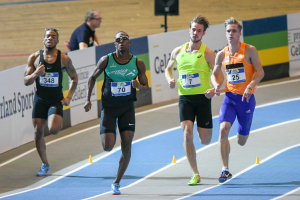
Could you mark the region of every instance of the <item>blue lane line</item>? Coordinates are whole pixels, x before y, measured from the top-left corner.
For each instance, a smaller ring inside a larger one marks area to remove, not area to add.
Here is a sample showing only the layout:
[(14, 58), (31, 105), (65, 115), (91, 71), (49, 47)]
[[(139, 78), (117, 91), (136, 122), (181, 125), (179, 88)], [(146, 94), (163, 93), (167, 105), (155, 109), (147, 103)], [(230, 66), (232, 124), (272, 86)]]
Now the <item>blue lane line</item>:
[[(115, 178), (118, 166), (118, 162), (122, 152), (118, 151), (86, 167), (42, 188), (4, 198), (7, 199), (32, 199), (43, 196), (43, 199), (81, 199), (86, 198), (110, 191), (110, 186)], [(178, 160), (179, 159), (185, 156), (182, 145), (183, 143), (183, 138), (181, 129), (177, 129), (133, 144), (132, 149), (132, 157), (128, 168), (121, 182), (121, 187), (124, 187), (170, 164), (174, 154)], [(296, 101), (287, 102), (260, 108), (257, 108), (254, 114), (254, 119), (252, 125), (252, 130), (275, 124), (300, 118), (300, 108), (299, 106), (300, 100), (294, 100)], [(218, 126), (218, 118), (213, 120), (214, 126), (212, 139), (211, 143), (217, 142), (219, 129)], [(196, 150), (205, 147), (199, 141), (197, 134), (195, 134), (194, 143)], [(229, 135), (230, 137), (236, 135), (237, 126), (235, 122)]]
[(12, 5), (27, 4), (42, 3), (58, 2), (67, 1), (79, 1), (77, 0), (43, 0), (39, 1), (32, 1), (18, 2), (2, 3), (0, 3), (0, 6), (7, 5)]
[(202, 199), (209, 200), (228, 199), (232, 200), (249, 199), (262, 200), (271, 199), (289, 192), (295, 189), (300, 187), (300, 152), (300, 146), (297, 146), (282, 153), (263, 163), (256, 166), (248, 171), (218, 187), (213, 188), (185, 199)]

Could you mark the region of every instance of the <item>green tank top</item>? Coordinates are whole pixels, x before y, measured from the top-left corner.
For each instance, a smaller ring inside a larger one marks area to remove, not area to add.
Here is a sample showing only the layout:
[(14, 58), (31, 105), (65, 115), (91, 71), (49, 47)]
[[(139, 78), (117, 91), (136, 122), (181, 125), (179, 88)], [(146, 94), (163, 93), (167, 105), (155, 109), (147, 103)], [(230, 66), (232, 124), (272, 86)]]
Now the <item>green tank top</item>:
[(137, 56), (132, 56), (131, 60), (125, 64), (121, 64), (116, 61), (112, 53), (108, 54), (108, 55), (108, 62), (106, 67), (104, 71), (104, 82), (102, 88), (102, 106), (107, 107), (122, 106), (134, 101), (136, 101), (136, 89), (132, 87), (131, 81), (137, 77), (138, 73), (137, 62)]
[(187, 53), (186, 50), (188, 47), (189, 43), (185, 43), (181, 48), (179, 53), (176, 59), (178, 66), (179, 77), (177, 81), (178, 85), (178, 95), (187, 95), (204, 94), (207, 90), (213, 88), (210, 84), (210, 77), (211, 73), (209, 64), (205, 61), (205, 52), (206, 44), (202, 43), (200, 48), (197, 53)]

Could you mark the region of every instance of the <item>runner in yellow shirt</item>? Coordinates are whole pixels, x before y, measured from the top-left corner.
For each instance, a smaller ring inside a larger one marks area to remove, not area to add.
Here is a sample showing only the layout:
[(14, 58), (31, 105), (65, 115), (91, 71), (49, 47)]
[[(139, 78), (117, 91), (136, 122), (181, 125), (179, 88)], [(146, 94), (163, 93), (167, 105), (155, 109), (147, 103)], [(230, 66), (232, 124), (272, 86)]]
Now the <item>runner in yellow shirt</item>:
[(209, 24), (208, 20), (204, 16), (198, 15), (191, 21), (189, 30), (190, 36), (190, 41), (174, 49), (167, 67), (165, 74), (167, 80), (170, 88), (175, 88), (176, 82), (172, 74), (172, 69), (178, 64), (179, 79), (177, 80), (178, 86), (180, 119), (181, 125), (184, 135), (184, 150), (194, 174), (188, 184), (191, 185), (195, 185), (201, 181), (196, 160), (196, 153), (193, 141), (193, 129), (195, 118), (197, 119), (197, 129), (201, 143), (206, 145), (210, 143), (212, 135), (212, 122), (211, 99), (214, 95), (214, 90), (210, 84), (210, 79), (211, 71), (214, 67), (215, 54), (205, 44), (201, 42), (202, 38), (205, 34)]

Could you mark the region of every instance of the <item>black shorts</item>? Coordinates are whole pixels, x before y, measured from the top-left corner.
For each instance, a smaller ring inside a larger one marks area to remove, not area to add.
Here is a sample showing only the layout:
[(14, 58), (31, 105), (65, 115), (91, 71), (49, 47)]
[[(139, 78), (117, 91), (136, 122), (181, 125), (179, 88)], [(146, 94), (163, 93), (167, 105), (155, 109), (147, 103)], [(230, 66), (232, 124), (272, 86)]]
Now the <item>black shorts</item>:
[(115, 107), (107, 107), (103, 108), (102, 106), (101, 117), (100, 130), (100, 134), (107, 133), (116, 133), (116, 121), (118, 118), (118, 122), (119, 132), (121, 133), (127, 130), (135, 132), (135, 113), (134, 106), (133, 102), (127, 104), (123, 106)]
[(180, 122), (187, 120), (191, 120), (194, 124), (195, 118), (196, 116), (197, 118), (197, 126), (203, 128), (212, 128), (213, 126), (212, 121), (211, 100), (212, 99), (207, 99), (204, 94), (199, 94), (195, 95), (181, 95), (179, 99)]
[(63, 117), (63, 106), (61, 102), (61, 100), (56, 100), (46, 101), (40, 98), (36, 95), (35, 95), (33, 104), (32, 117), (33, 118), (38, 118), (47, 119), (48, 117), (49, 116), (53, 114), (57, 114)]

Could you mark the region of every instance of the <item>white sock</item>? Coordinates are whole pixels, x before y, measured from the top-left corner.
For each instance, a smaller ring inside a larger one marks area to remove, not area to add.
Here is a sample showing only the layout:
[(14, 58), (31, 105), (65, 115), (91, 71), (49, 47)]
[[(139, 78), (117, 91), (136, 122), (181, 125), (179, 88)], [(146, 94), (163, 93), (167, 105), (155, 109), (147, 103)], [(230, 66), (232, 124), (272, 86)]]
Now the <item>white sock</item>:
[(223, 171), (226, 170), (224, 171), (229, 171), (229, 168), (225, 166), (223, 166), (222, 171)]

